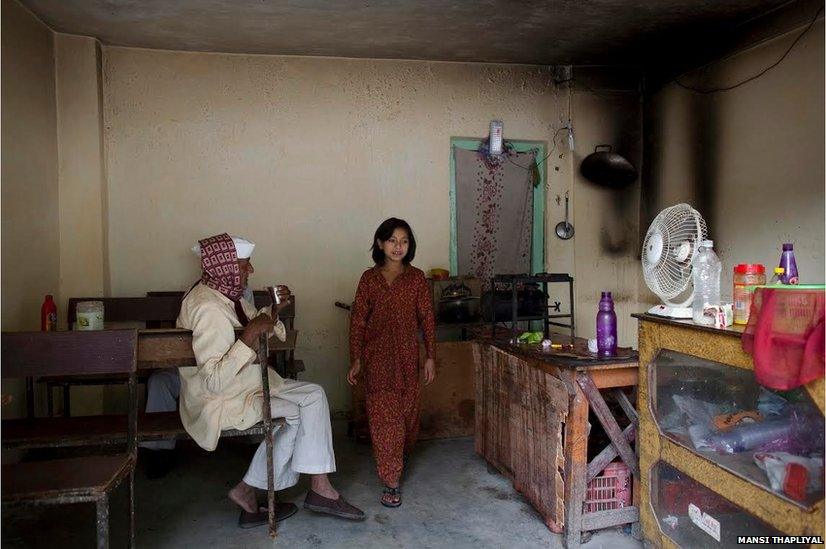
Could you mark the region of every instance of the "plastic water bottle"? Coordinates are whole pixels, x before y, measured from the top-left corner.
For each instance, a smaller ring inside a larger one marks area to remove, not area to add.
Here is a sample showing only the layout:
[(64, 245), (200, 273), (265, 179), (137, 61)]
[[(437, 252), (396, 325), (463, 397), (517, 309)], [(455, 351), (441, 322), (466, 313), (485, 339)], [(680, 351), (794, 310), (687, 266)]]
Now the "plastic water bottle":
[(596, 322), (597, 339), (598, 355), (602, 357), (609, 357), (616, 356), (617, 350), (617, 320), (611, 292), (603, 291), (601, 297), (599, 304), (599, 311), (597, 315)]
[(799, 282), (799, 277), (792, 243), (784, 243), (782, 246), (782, 253), (779, 265), (779, 267), (784, 268), (784, 274), (781, 279), (784, 285), (797, 285)]
[(704, 312), (705, 307), (720, 304), (720, 279), (722, 266), (720, 261), (713, 249), (713, 241), (707, 240), (701, 242), (698, 253), (694, 260), (692, 273), (694, 289), (692, 316), (695, 324), (714, 325), (714, 318), (711, 316), (705, 317)]

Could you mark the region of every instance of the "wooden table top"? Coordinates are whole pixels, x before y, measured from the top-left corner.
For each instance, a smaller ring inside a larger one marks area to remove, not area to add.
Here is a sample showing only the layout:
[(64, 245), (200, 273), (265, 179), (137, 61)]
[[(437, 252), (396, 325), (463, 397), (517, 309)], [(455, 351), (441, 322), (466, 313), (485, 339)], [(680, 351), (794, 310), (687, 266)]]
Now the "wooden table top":
[[(196, 365), (192, 347), (192, 331), (178, 328), (163, 328), (159, 329), (138, 329), (138, 341), (137, 358), (139, 370), (147, 370), (172, 367), (191, 366)], [(294, 350), (297, 342), (298, 330), (288, 330), (286, 339), (283, 343), (275, 337), (270, 339), (269, 348), (271, 352), (280, 352)], [(241, 336), (242, 330), (238, 329), (235, 337)]]
[(506, 352), (529, 359), (538, 360), (555, 366), (577, 370), (606, 370), (631, 367), (635, 369), (638, 365), (638, 352), (631, 348), (618, 347), (617, 356), (609, 358), (602, 358), (588, 351), (587, 344), (587, 339), (556, 334), (552, 334), (552, 342), (571, 346), (572, 347), (560, 349), (544, 349), (541, 344), (511, 343), (509, 338), (484, 338), (479, 341), (494, 346)]

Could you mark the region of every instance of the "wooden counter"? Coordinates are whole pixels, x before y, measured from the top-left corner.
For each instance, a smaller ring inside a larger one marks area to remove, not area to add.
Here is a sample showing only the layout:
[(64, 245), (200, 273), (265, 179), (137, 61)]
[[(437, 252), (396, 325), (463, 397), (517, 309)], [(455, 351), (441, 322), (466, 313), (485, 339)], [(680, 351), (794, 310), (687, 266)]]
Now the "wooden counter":
[[(538, 345), (514, 344), (499, 340), (481, 340), (474, 342), (474, 357), (476, 369), (476, 451), (511, 481), (540, 513), (551, 531), (563, 533), (566, 547), (579, 547), (582, 532), (639, 521), (639, 512), (636, 506), (587, 514), (583, 512), (587, 482), (599, 474), (619, 454), (632, 471), (638, 472), (637, 458), (629, 443), (635, 437), (636, 411), (619, 388), (637, 384), (637, 354), (629, 349), (620, 349), (618, 358), (607, 360), (572, 356), (585, 354), (586, 340), (573, 339), (574, 351), (544, 351)], [(591, 407), (613, 442), (588, 463), (588, 414)], [(622, 433), (600, 393), (600, 389), (613, 389), (632, 424)]]

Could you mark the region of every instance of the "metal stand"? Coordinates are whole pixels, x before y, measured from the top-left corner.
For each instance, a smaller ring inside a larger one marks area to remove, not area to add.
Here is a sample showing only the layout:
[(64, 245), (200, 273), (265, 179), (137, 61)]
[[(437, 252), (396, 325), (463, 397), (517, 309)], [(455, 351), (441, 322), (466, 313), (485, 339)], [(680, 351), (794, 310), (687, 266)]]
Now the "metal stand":
[[(497, 275), (491, 278), (491, 289), (492, 293), (491, 308), (491, 327), (492, 337), (496, 337), (496, 289), (497, 285), (509, 285), (511, 290), (511, 331), (512, 337), (517, 337), (518, 329), (517, 322), (522, 321), (542, 320), (544, 336), (548, 338), (550, 325), (569, 328), (571, 337), (575, 336), (574, 300), (573, 277), (566, 273), (538, 273), (534, 275), (521, 274), (517, 275)], [(544, 304), (541, 317), (518, 317), (518, 285), (526, 283), (541, 284), (543, 294)], [(558, 304), (554, 305), (548, 304), (548, 283), (568, 283), (569, 290), (570, 314), (559, 313)], [(570, 323), (563, 323), (556, 319), (570, 318)], [(549, 308), (554, 308), (554, 315), (549, 312)]]

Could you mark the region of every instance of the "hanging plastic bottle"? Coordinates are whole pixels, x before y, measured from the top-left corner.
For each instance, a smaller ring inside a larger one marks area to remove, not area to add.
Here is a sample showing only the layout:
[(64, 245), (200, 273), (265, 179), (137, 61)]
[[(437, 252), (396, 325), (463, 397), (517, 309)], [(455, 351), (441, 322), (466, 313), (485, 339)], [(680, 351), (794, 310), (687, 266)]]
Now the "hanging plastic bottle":
[(599, 304), (599, 311), (597, 315), (596, 322), (597, 339), (598, 355), (602, 357), (609, 357), (616, 356), (617, 350), (617, 320), (611, 292), (603, 291), (601, 297)]
[(720, 278), (722, 266), (720, 261), (713, 249), (713, 241), (706, 240), (701, 242), (698, 253), (694, 260), (692, 273), (694, 289), (694, 295), (692, 313), (692, 317), (695, 323), (706, 325), (714, 325), (714, 315), (705, 316), (704, 311), (706, 307), (720, 304)]
[(51, 294), (46, 295), (43, 303), (41, 307), (41, 331), (56, 331), (57, 327), (57, 310), (56, 305)]
[(799, 277), (792, 243), (784, 243), (782, 246), (782, 254), (780, 260), (779, 267), (784, 268), (784, 274), (782, 278), (783, 284), (792, 285), (797, 285), (799, 282)]

